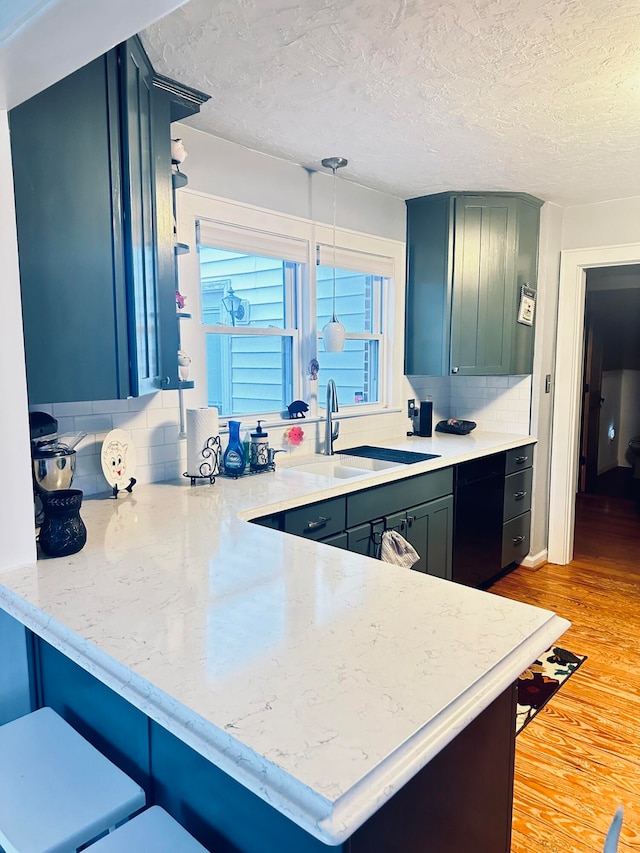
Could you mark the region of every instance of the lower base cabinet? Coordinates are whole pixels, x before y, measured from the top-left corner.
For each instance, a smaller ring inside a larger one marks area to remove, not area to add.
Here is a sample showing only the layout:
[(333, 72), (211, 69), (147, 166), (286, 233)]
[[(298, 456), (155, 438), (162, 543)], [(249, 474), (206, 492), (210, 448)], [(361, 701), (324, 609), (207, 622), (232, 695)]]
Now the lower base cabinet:
[(334, 498), (256, 519), (255, 523), (364, 555), (376, 558), (380, 556), (381, 539), (385, 530), (395, 530), (413, 546), (421, 558), (412, 569), (431, 575), (450, 580), (452, 575), (453, 515), (453, 475), (450, 467), (387, 484), (359, 490), (341, 497)]
[(515, 743), (515, 687), (509, 687), (341, 845), (329, 848), (236, 781), (177, 737), (54, 648), (31, 634), (34, 643), (38, 692), (36, 707), (49, 706), (144, 788), (148, 805), (161, 805), (208, 849), (217, 853), (327, 853), (330, 849), (339, 853), (426, 853), (458, 853), (469, 849), (483, 853), (510, 853)]
[(384, 530), (395, 530), (413, 546), (421, 558), (412, 569), (474, 587), (487, 587), (508, 568), (521, 562), (530, 551), (530, 531), (533, 448), (530, 444), (449, 467), (384, 484), (354, 491), (342, 496), (255, 519), (255, 523), (378, 559)]

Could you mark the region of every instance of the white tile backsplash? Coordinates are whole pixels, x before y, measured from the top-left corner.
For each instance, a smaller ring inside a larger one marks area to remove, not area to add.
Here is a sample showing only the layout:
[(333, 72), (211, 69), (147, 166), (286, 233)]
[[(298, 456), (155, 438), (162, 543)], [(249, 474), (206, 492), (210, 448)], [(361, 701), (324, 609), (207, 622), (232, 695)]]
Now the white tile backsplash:
[(178, 392), (159, 392), (137, 399), (34, 405), (30, 409), (52, 413), (58, 421), (58, 434), (83, 431), (88, 434), (77, 447), (76, 470), (73, 485), (89, 495), (107, 491), (109, 487), (102, 474), (100, 455), (102, 443), (107, 433), (116, 428), (129, 432), (136, 450), (137, 464), (135, 476), (138, 482), (143, 483), (159, 481), (175, 477), (179, 473), (181, 448), (184, 443), (178, 441), (179, 425)]
[[(125, 400), (35, 405), (32, 409), (51, 413), (57, 418), (59, 434), (83, 431), (88, 433), (78, 447), (74, 486), (88, 495), (104, 492), (109, 488), (102, 474), (100, 455), (102, 440), (111, 429), (118, 428), (130, 432), (137, 456), (136, 480), (143, 484), (177, 478), (186, 468), (186, 441), (179, 439), (179, 412), (177, 391), (166, 391), (143, 397)], [(455, 417), (476, 421), (478, 429), (518, 434), (529, 434), (531, 376), (499, 377), (412, 377), (404, 379), (404, 397), (432, 401), (434, 426), (439, 420)], [(340, 419), (340, 437), (336, 448), (396, 441), (405, 436), (411, 424), (406, 414), (406, 399), (401, 411)], [(269, 429), (271, 446), (302, 455), (321, 451), (324, 438), (324, 424), (302, 419)], [(293, 423), (305, 430), (305, 441), (301, 447), (292, 449), (283, 442), (283, 433)], [(226, 447), (226, 436), (221, 443)]]

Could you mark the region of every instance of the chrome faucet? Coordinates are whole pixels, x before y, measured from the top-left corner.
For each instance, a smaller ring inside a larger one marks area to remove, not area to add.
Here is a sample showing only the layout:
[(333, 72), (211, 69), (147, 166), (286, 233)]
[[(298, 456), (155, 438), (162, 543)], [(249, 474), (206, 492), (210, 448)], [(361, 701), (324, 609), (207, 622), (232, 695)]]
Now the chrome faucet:
[(327, 383), (326, 417), (324, 454), (330, 456), (334, 454), (333, 443), (338, 437), (339, 433), (339, 423), (333, 424), (332, 414), (339, 411), (336, 385), (334, 379), (329, 379)]

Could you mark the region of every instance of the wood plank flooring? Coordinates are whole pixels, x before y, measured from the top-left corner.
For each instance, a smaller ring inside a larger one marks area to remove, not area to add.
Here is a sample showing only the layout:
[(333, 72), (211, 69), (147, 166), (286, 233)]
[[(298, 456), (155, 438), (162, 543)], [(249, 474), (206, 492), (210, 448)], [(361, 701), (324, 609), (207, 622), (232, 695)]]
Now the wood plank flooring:
[(632, 501), (593, 495), (578, 496), (574, 561), (566, 567), (547, 564), (535, 570), (520, 567), (490, 587), (493, 593), (550, 609), (573, 622), (558, 644), (589, 658), (517, 739), (512, 853), (601, 853), (607, 828), (619, 803), (626, 809), (618, 853), (640, 852), (640, 514)]

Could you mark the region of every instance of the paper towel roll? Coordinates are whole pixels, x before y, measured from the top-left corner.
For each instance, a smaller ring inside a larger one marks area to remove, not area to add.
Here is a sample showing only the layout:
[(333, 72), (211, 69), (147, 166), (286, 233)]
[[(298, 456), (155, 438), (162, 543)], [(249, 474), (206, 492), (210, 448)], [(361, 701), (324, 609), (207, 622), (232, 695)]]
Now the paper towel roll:
[[(209, 438), (219, 435), (218, 408), (207, 408), (187, 409), (186, 414), (187, 440), (187, 474), (191, 476), (201, 476), (201, 465), (205, 462), (211, 465), (214, 461), (211, 456), (202, 454)], [(211, 473), (208, 469), (205, 474)]]

